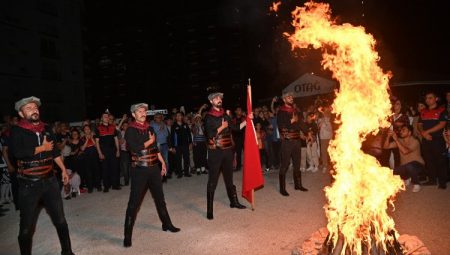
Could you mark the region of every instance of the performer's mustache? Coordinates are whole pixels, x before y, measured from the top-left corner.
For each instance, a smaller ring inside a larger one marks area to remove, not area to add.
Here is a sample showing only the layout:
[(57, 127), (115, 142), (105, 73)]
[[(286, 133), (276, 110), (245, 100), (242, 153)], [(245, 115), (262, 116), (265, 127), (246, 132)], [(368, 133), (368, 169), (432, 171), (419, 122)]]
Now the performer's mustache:
[(39, 114), (35, 113), (31, 115), (28, 119), (28, 121), (33, 122), (39, 122), (40, 118), (39, 120)]

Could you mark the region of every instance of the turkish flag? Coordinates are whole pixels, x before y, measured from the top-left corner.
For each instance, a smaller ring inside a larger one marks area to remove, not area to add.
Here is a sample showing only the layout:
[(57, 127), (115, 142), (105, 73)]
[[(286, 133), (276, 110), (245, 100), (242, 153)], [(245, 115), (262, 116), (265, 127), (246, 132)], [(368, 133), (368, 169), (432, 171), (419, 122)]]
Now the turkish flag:
[[(254, 189), (261, 188), (264, 184), (264, 179), (262, 174), (262, 170), (259, 151), (257, 143), (256, 135), (254, 126), (252, 121), (247, 114), (246, 123), (245, 135), (244, 148), (244, 160), (242, 186), (242, 196), (246, 199), (253, 205), (254, 200), (253, 193)], [(252, 112), (251, 92), (251, 87), (252, 86), (248, 85), (247, 90), (247, 112), (250, 113)]]

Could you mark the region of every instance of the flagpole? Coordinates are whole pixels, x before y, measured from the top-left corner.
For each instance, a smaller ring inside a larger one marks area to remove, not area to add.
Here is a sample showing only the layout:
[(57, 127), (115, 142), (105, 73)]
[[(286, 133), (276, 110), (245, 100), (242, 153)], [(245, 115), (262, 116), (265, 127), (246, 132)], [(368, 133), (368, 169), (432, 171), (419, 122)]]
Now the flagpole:
[[(252, 100), (251, 85), (251, 80), (249, 77), (248, 82), (248, 91), (250, 103), (252, 104)], [(255, 209), (255, 202), (254, 189), (252, 189), (252, 199), (251, 208), (253, 212)], [(255, 136), (255, 140), (258, 145), (258, 139), (257, 139), (255, 127), (253, 123), (253, 119), (250, 119), (253, 130), (253, 132)]]
[[(249, 97), (251, 103), (253, 106), (252, 101), (252, 95), (251, 91), (252, 93), (251, 86), (251, 80), (249, 77), (248, 81)], [(256, 143), (258, 146), (258, 140), (256, 134), (255, 125), (254, 127), (253, 119), (251, 119), (252, 126), (254, 135), (255, 137)]]

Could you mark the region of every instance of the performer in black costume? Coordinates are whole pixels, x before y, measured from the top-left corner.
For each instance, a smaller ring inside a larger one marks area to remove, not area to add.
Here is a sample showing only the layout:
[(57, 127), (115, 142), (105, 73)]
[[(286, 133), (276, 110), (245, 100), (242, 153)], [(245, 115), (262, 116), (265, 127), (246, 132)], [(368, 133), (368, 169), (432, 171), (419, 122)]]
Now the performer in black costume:
[(157, 146), (155, 134), (153, 129), (146, 120), (146, 114), (149, 106), (145, 103), (133, 104), (130, 109), (135, 121), (131, 122), (125, 134), (125, 139), (131, 154), (132, 166), (130, 170), (131, 184), (130, 196), (126, 213), (124, 229), (124, 246), (129, 248), (132, 244), (132, 232), (136, 217), (144, 197), (148, 188), (151, 193), (155, 203), (158, 215), (162, 223), (162, 230), (165, 231), (177, 232), (181, 230), (173, 226), (167, 210), (162, 187), (162, 178), (166, 173), (166, 164)]
[(211, 220), (213, 219), (213, 205), (215, 189), (216, 189), (221, 169), (230, 203), (230, 207), (241, 209), (247, 208), (238, 202), (236, 187), (233, 183), (233, 169), (232, 165), (233, 161), (233, 143), (230, 129), (237, 130), (244, 126), (246, 122), (233, 124), (229, 115), (225, 113), (222, 104), (223, 93), (213, 93), (208, 96), (208, 98), (212, 106), (210, 110), (206, 115), (205, 120), (205, 130), (208, 141), (208, 163), (209, 169), (208, 173), (207, 196), (207, 218)]
[(15, 103), (15, 108), (22, 119), (11, 131), (11, 149), (14, 156), (17, 159), (19, 190), (20, 227), (18, 239), (20, 248), (21, 255), (31, 254), (32, 248), (32, 239), (40, 211), (44, 206), (53, 223), (56, 228), (62, 250), (61, 254), (68, 255), (73, 254), (70, 239), (68, 226), (64, 215), (62, 199), (60, 193), (59, 184), (55, 176), (53, 165), (53, 161), (58, 165), (62, 172), (62, 180), (64, 184), (68, 184), (69, 178), (62, 160), (60, 151), (54, 146), (55, 136), (50, 127), (40, 120), (39, 106), (41, 105), (40, 99), (35, 97), (30, 97), (22, 99)]
[(301, 149), (300, 132), (301, 131), (305, 134), (307, 134), (306, 126), (293, 104), (293, 96), (291, 92), (289, 92), (282, 95), (284, 105), (279, 110), (277, 114), (277, 122), (281, 138), (281, 163), (279, 177), (280, 193), (284, 196), (289, 196), (289, 194), (286, 190), (286, 185), (285, 176), (292, 158), (293, 165), (293, 175), (295, 190), (308, 191), (307, 189), (302, 186), (302, 181), (301, 177), (300, 164)]

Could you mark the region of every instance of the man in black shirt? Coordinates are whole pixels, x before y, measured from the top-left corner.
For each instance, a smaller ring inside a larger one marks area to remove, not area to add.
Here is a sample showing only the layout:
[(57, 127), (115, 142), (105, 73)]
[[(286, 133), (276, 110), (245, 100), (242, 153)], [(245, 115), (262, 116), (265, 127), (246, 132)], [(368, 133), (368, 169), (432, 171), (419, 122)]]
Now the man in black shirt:
[(106, 112), (102, 114), (101, 122), (97, 129), (95, 138), (97, 150), (101, 161), (102, 173), (103, 185), (104, 187), (103, 192), (109, 192), (109, 188), (112, 186), (114, 190), (120, 190), (119, 165), (120, 150), (119, 149), (119, 141), (117, 136), (117, 132), (114, 124), (109, 124), (110, 118), (110, 114)]
[(20, 228), (18, 237), (21, 254), (31, 254), (32, 246), (32, 240), (41, 206), (45, 207), (57, 231), (62, 250), (62, 254), (73, 254), (71, 248), (68, 226), (64, 215), (63, 206), (58, 183), (54, 174), (53, 161), (58, 165), (62, 172), (62, 180), (64, 184), (68, 184), (69, 178), (62, 160), (60, 151), (53, 145), (56, 141), (55, 136), (51, 129), (45, 124), (40, 119), (39, 107), (41, 103), (39, 99), (35, 97), (30, 97), (19, 100), (14, 106), (21, 118), (17, 126), (13, 127), (11, 133), (11, 147), (13, 155), (17, 160), (18, 168), (20, 221)]
[(214, 193), (217, 185), (221, 169), (230, 203), (230, 207), (241, 209), (247, 208), (238, 202), (236, 187), (233, 183), (233, 170), (232, 166), (233, 160), (233, 143), (231, 133), (231, 129), (236, 130), (241, 128), (245, 124), (245, 120), (243, 123), (233, 124), (229, 115), (225, 113), (222, 104), (223, 93), (213, 93), (208, 96), (208, 98), (212, 106), (210, 110), (206, 115), (205, 120), (205, 130), (207, 138), (208, 148), (208, 163), (209, 169), (208, 173), (207, 196), (207, 218), (211, 220), (213, 219), (213, 209)]
[(284, 94), (283, 96), (284, 105), (279, 110), (277, 116), (277, 122), (281, 138), (281, 164), (279, 176), (280, 193), (284, 196), (289, 196), (289, 194), (286, 190), (285, 176), (292, 158), (293, 164), (293, 177), (296, 190), (309, 191), (302, 186), (300, 167), (301, 146), (300, 135), (300, 131), (307, 133), (304, 123), (302, 120), (293, 104), (293, 94), (289, 92)]
[[(124, 229), (124, 246), (129, 248), (132, 244), (132, 232), (136, 217), (144, 197), (146, 189), (150, 190), (155, 203), (158, 215), (162, 223), (162, 230), (165, 231), (177, 232), (181, 230), (173, 226), (167, 210), (162, 187), (162, 178), (166, 173), (166, 164), (158, 148), (154, 131), (150, 124), (146, 122), (146, 113), (149, 105), (143, 103), (139, 103), (131, 106), (130, 110), (135, 120), (129, 124), (129, 126), (125, 133), (125, 139), (131, 154), (132, 166), (130, 171), (131, 179), (131, 187), (129, 200), (126, 215)], [(161, 162), (161, 168), (158, 166)]]
[[(171, 138), (171, 142), (172, 150), (175, 151), (175, 157), (176, 163), (175, 170), (177, 174), (177, 178), (181, 178), (184, 171), (184, 176), (191, 177), (190, 170), (190, 157), (189, 152), (192, 148), (192, 138), (191, 131), (188, 124), (183, 121), (184, 114), (181, 112), (176, 112), (175, 122), (172, 127)], [(183, 161), (183, 168), (182, 165), (182, 159)]]

